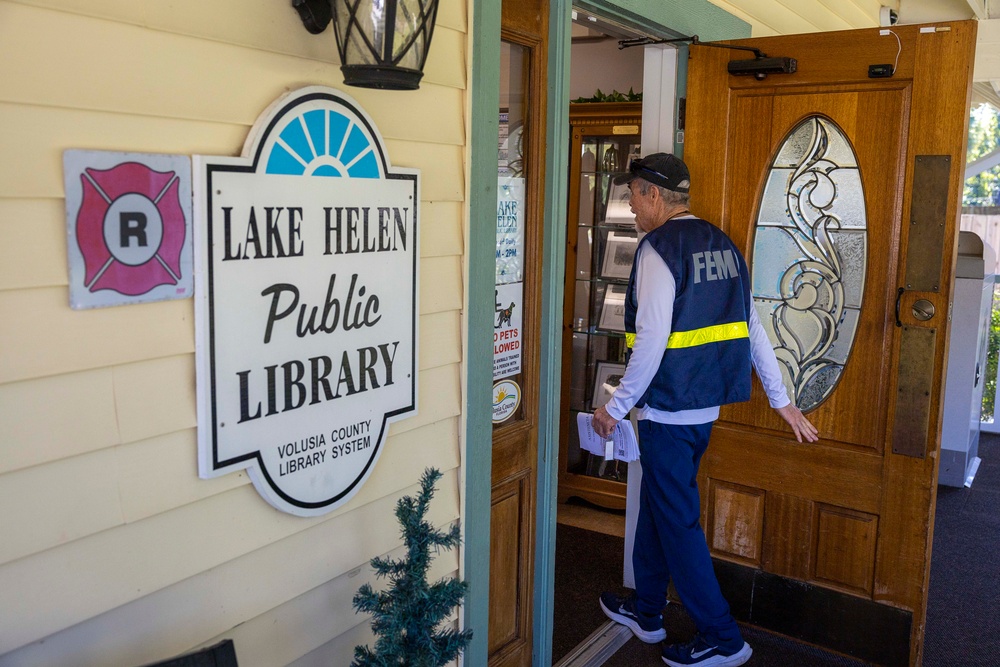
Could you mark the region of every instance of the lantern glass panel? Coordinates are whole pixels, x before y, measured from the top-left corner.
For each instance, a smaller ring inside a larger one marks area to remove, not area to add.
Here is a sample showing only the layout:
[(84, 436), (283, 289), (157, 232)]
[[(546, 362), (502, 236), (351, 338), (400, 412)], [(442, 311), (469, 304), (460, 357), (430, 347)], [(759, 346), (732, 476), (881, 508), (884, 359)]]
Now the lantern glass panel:
[(400, 66), (419, 68), (421, 55), (425, 51), (422, 37), (423, 33), (422, 28), (425, 9), (423, 0), (399, 0), (397, 8), (395, 24), (396, 38), (394, 43), (392, 56), (394, 60), (398, 59), (409, 49), (406, 58), (399, 62)]
[(356, 28), (349, 31), (346, 44), (346, 48), (344, 56), (344, 64), (378, 64), (378, 59), (366, 43), (363, 36)]
[(369, 87), (397, 89), (414, 89), (418, 87), (433, 32), (437, 11), (437, 0), (330, 0), (333, 12), (334, 26), (346, 84)]

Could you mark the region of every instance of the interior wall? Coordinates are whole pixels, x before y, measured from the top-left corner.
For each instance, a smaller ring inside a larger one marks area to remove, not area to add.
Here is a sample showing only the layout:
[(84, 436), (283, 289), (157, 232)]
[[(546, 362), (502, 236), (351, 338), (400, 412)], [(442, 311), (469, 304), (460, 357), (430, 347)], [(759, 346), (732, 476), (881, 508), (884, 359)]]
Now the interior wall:
[(571, 49), (570, 84), (570, 100), (593, 97), (597, 88), (604, 93), (610, 93), (615, 90), (627, 94), (630, 88), (635, 92), (641, 92), (643, 80), (643, 48), (637, 47), (619, 50), (617, 40), (609, 39), (601, 42), (581, 42), (573, 43)]

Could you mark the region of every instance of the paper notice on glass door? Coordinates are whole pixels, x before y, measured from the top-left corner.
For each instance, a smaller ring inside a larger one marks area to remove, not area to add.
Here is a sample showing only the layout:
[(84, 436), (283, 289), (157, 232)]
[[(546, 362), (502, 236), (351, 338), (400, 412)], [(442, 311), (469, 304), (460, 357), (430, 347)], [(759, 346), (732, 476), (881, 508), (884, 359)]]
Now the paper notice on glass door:
[(523, 276), (525, 183), (523, 178), (507, 177), (499, 177), (498, 182), (496, 253), (496, 284), (507, 284), (523, 281)]

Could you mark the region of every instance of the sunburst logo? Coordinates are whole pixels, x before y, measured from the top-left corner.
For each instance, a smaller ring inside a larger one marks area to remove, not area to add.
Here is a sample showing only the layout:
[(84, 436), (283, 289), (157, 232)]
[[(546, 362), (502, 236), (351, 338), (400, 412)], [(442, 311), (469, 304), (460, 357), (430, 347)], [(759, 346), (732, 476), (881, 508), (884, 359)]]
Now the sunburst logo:
[(269, 154), (266, 161), (265, 172), (269, 174), (361, 178), (384, 178), (381, 162), (376, 153), (377, 145), (367, 128), (338, 110), (328, 109), (315, 109), (288, 118), (283, 126), (276, 128), (277, 134), (265, 149), (265, 154)]
[(520, 387), (514, 382), (510, 380), (503, 380), (494, 384), (493, 393), (493, 423), (500, 423), (512, 417), (517, 411), (520, 405), (521, 396)]

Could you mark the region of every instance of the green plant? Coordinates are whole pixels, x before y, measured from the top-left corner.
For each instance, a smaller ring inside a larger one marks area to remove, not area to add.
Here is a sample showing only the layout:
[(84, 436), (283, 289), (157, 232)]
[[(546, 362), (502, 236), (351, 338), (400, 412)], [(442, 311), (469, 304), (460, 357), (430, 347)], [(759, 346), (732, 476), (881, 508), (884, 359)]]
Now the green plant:
[(608, 94), (603, 93), (600, 89), (596, 89), (595, 95), (590, 98), (581, 97), (570, 101), (576, 103), (609, 102), (633, 102), (642, 100), (642, 92), (635, 93), (631, 87), (627, 94), (615, 90)]
[(983, 375), (985, 379), (981, 415), (981, 421), (993, 422), (996, 391), (998, 360), (1000, 356), (1000, 301), (998, 291), (995, 287), (994, 300), (994, 306), (991, 313), (990, 327), (988, 341), (988, 350), (986, 368)]
[(356, 611), (372, 614), (372, 628), (377, 638), (373, 651), (366, 646), (356, 646), (353, 667), (442, 667), (456, 658), (472, 639), (472, 630), (439, 629), (452, 610), (460, 604), (467, 590), (466, 582), (453, 578), (428, 584), (427, 574), (431, 560), (431, 550), (450, 549), (460, 544), (460, 530), (457, 524), (445, 532), (436, 529), (424, 519), (441, 472), (429, 467), (421, 478), (421, 490), (416, 498), (407, 496), (400, 499), (394, 510), (401, 527), (407, 554), (402, 559), (374, 558), (370, 562), (378, 578), (387, 578), (390, 584), (385, 591), (377, 592), (366, 582), (352, 600)]

